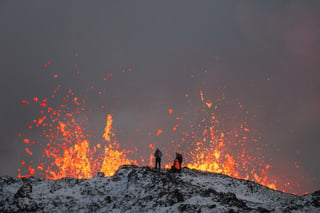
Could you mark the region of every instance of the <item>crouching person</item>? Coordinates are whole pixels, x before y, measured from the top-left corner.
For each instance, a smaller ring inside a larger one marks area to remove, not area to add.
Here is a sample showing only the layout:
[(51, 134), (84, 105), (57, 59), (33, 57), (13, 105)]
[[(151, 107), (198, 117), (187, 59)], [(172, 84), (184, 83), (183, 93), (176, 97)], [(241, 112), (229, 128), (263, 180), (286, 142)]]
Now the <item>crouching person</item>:
[(172, 171), (175, 172), (181, 172), (182, 166), (183, 157), (182, 156), (180, 153), (176, 152), (176, 157), (174, 161), (173, 166), (171, 168)]
[(177, 152), (176, 153), (176, 158), (174, 158), (178, 161), (180, 170), (182, 169), (182, 165), (183, 159), (182, 154), (181, 154)]
[(178, 160), (176, 159), (175, 159), (173, 164), (171, 168), (171, 171), (174, 172), (180, 172), (181, 170), (181, 168)]

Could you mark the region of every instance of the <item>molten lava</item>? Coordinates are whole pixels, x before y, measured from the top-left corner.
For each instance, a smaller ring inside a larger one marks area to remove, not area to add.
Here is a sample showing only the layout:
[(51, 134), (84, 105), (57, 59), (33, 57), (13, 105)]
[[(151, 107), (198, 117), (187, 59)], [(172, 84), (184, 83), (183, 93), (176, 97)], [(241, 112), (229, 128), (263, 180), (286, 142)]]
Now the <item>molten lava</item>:
[[(39, 137), (47, 138), (49, 142), (45, 146), (39, 143), (44, 149), (42, 156), (43, 160), (39, 165), (27, 165), (25, 161), (21, 161), (21, 165), (25, 165), (29, 173), (23, 176), (18, 168), (18, 177), (28, 177), (32, 175), (41, 175), (48, 179), (57, 179), (66, 177), (81, 178), (90, 178), (97, 174), (98, 171), (104, 172), (105, 174), (110, 176), (114, 174), (121, 165), (136, 163), (126, 158), (125, 151), (120, 151), (118, 141), (112, 139), (112, 115), (107, 113), (106, 125), (103, 137), (105, 141), (102, 146), (99, 144), (90, 149), (89, 135), (84, 134), (84, 127), (76, 121), (75, 114), (79, 114), (86, 109), (81, 104), (78, 97), (74, 97), (70, 103), (72, 106), (68, 107), (64, 104), (58, 106), (61, 108), (53, 111), (53, 107), (49, 107), (47, 99), (44, 99), (40, 105), (42, 107), (48, 107), (48, 115), (42, 115), (35, 123), (35, 127), (42, 128), (42, 133)], [(69, 90), (69, 94), (65, 96), (64, 103), (68, 103), (73, 93)], [(24, 150), (30, 155), (34, 154), (27, 146)], [(29, 138), (22, 141), (26, 144), (31, 145)], [(60, 86), (54, 92), (59, 91)], [(41, 114), (46, 113), (42, 109)], [(34, 163), (31, 159), (30, 164)], [(82, 103), (86, 103), (83, 99)], [(69, 112), (71, 108), (73, 112)]]
[[(63, 154), (50, 154), (54, 159), (54, 167), (50, 169), (46, 172), (49, 173), (46, 178), (53, 179), (57, 179), (65, 177), (84, 178), (90, 178), (96, 175), (96, 171), (100, 171), (104, 173), (109, 176), (113, 175), (121, 165), (131, 164), (134, 162), (127, 159), (124, 153), (116, 149), (117, 145), (118, 146), (116, 142), (104, 144), (104, 151), (103, 155), (99, 156), (95, 156), (99, 149), (101, 149), (100, 143), (91, 150), (89, 146), (89, 140), (82, 140), (83, 136), (81, 135), (76, 137), (77, 141), (73, 146), (69, 147), (63, 147)], [(107, 142), (111, 142), (112, 115), (108, 113), (105, 131), (103, 137)], [(68, 137), (72, 134), (66, 130), (66, 125), (61, 122), (59, 122), (61, 132), (64, 137)], [(82, 134), (82, 131), (78, 131), (78, 134)], [(103, 163), (96, 162), (98, 160)], [(56, 170), (52, 169), (57, 168)]]
[[(200, 124), (197, 125), (198, 129), (192, 132), (192, 137), (198, 139), (195, 148), (187, 165), (187, 167), (200, 170), (225, 174), (233, 177), (252, 180), (273, 189), (276, 189), (276, 185), (274, 180), (269, 180), (266, 172), (270, 167), (270, 165), (265, 166), (265, 170), (263, 170), (259, 173), (255, 172), (256, 168), (249, 168), (251, 155), (247, 154), (245, 148), (249, 134), (249, 128), (245, 127), (246, 123), (242, 123), (239, 129), (232, 130), (228, 129), (224, 131), (220, 121), (217, 119), (215, 110), (219, 108), (221, 103), (216, 103), (213, 110), (212, 107), (213, 103), (210, 101), (205, 101), (204, 92), (200, 90), (200, 98), (204, 107), (201, 111), (205, 112), (205, 115)], [(242, 147), (240, 152), (230, 151), (236, 147)], [(256, 164), (255, 167), (259, 167), (261, 165)], [(263, 166), (263, 161), (259, 163)], [(198, 131), (202, 134), (197, 134)], [(243, 135), (241, 138), (239, 134)]]
[[(150, 152), (149, 159), (140, 159), (139, 164), (137, 155), (134, 160), (127, 158), (126, 153), (130, 152), (134, 154), (133, 150), (121, 150), (120, 145), (117, 141), (112, 127), (113, 119), (112, 114), (107, 114), (106, 123), (103, 134), (99, 137), (101, 141), (94, 145), (92, 134), (87, 133), (87, 128), (84, 117), (86, 109), (83, 105), (87, 102), (76, 97), (70, 89), (63, 98), (63, 103), (57, 105), (52, 101), (46, 98), (41, 101), (38, 97), (33, 103), (40, 105), (41, 109), (39, 117), (29, 129), (31, 130), (35, 127), (41, 129), (40, 140), (46, 143), (35, 142), (39, 139), (23, 139), (26, 153), (34, 156), (31, 145), (39, 145), (43, 150), (41, 162), (37, 164), (33, 161), (21, 161), (21, 165), (28, 171), (24, 176), (19, 168), (19, 177), (27, 177), (33, 175), (39, 175), (48, 179), (57, 179), (66, 177), (81, 178), (91, 178), (99, 172), (103, 172), (109, 176), (113, 175), (121, 165), (132, 164), (138, 165), (148, 161), (148, 166), (153, 166), (154, 162), (153, 155), (155, 148), (153, 144), (149, 144)], [(267, 172), (272, 167), (247, 152), (247, 145), (252, 141), (259, 141), (245, 120), (237, 127), (229, 129), (223, 125), (225, 114), (219, 114), (218, 111), (224, 98), (206, 99), (204, 91), (200, 91), (201, 106), (197, 113), (198, 119), (189, 118), (187, 114), (177, 116), (177, 110), (169, 109), (167, 115), (177, 123), (167, 129), (157, 129), (155, 134), (158, 138), (170, 131), (179, 136), (181, 143), (177, 143), (173, 149), (167, 148), (169, 152), (178, 151), (186, 141), (191, 141), (187, 146), (190, 150), (184, 153), (184, 165), (192, 169), (220, 173), (235, 177), (254, 181), (271, 188), (276, 189), (276, 182), (267, 176)], [(62, 87), (58, 86), (51, 97), (55, 98)], [(173, 160), (167, 151), (162, 158)], [(169, 169), (172, 164), (168, 163), (163, 166)], [(30, 102), (23, 100), (23, 104)], [(241, 111), (243, 106), (239, 104)], [(189, 123), (187, 126), (184, 122)]]

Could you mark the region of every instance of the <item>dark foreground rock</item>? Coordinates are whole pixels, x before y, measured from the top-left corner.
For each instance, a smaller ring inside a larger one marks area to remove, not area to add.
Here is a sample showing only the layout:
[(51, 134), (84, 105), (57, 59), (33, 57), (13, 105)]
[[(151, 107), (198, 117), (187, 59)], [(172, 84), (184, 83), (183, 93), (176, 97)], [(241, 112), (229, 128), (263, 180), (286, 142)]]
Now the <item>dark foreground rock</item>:
[(224, 175), (197, 171), (184, 168), (181, 173), (172, 173), (166, 170), (155, 170), (148, 167), (122, 166), (113, 177), (105, 177), (102, 173), (91, 179), (83, 179), (65, 178), (58, 180), (41, 180), (34, 178), (19, 179), (10, 177), (0, 177), (0, 212), (260, 212), (320, 212), (320, 191), (303, 196), (296, 196), (272, 190), (252, 182), (232, 178)]

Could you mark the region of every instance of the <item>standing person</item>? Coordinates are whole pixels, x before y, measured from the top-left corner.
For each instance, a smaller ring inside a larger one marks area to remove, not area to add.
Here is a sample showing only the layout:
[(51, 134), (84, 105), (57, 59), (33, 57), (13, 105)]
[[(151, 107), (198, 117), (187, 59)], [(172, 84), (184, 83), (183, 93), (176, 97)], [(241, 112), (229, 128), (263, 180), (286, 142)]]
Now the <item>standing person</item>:
[(157, 165), (159, 165), (159, 169), (161, 169), (161, 160), (162, 154), (159, 148), (157, 148), (154, 154), (155, 160), (155, 167), (157, 170)]
[(176, 160), (177, 160), (179, 164), (179, 168), (181, 171), (182, 167), (182, 165), (181, 167), (183, 159), (182, 154), (181, 154), (177, 152), (176, 153)]

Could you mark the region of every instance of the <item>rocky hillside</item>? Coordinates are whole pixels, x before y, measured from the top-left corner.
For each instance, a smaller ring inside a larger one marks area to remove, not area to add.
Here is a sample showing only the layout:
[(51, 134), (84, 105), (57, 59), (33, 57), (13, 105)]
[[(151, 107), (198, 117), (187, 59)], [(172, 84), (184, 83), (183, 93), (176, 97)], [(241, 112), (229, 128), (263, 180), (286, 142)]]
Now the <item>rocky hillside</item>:
[(24, 179), (9, 177), (0, 177), (0, 212), (119, 212), (222, 212), (320, 212), (320, 191), (304, 196), (296, 196), (272, 190), (250, 181), (240, 180), (219, 174), (196, 171), (185, 168), (181, 173), (172, 173), (167, 170), (156, 170), (148, 167), (122, 166), (113, 177), (105, 177), (101, 174), (91, 179), (83, 179), (65, 178), (58, 180), (40, 180), (33, 177)]

